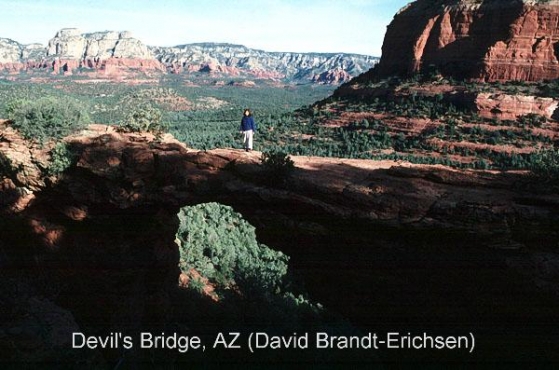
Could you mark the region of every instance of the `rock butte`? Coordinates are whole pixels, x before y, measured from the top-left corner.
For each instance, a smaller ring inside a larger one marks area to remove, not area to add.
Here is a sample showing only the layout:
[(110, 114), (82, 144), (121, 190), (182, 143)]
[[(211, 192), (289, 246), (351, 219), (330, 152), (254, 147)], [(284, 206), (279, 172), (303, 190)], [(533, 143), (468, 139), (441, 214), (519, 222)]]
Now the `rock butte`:
[(382, 58), (376, 71), (379, 76), (408, 75), (418, 72), (436, 70), (447, 76), (489, 81), (511, 80), (536, 81), (559, 78), (559, 1), (510, 1), (488, 0), (483, 1), (461, 0), (446, 0), (440, 1), (418, 0), (401, 9), (388, 27), (382, 50)]

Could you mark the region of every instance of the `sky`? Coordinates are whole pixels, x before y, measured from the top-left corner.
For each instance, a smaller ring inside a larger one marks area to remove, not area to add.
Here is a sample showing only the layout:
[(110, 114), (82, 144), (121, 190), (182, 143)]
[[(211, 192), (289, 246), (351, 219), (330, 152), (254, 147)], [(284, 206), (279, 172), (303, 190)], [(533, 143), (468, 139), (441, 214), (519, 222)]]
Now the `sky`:
[(79, 28), (83, 33), (109, 30), (116, 31), (131, 31), (132, 35), (148, 45), (161, 46), (171, 46), (199, 42), (223, 42), (244, 45), (251, 48), (269, 51), (352, 53), (379, 56), (386, 28), (397, 11), (411, 0), (164, 0), (157, 1), (139, 0), (134, 1), (122, 0), (0, 0), (0, 37), (12, 39), (23, 44), (38, 42), (45, 45), (61, 28)]

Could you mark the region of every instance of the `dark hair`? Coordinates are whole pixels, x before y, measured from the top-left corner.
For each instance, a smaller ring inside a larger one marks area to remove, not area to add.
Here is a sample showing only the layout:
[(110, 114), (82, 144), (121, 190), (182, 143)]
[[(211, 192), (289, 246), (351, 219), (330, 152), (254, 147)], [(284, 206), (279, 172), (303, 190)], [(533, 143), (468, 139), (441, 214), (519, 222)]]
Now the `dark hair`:
[(250, 110), (251, 109), (245, 108), (243, 112), (243, 115), (245, 115), (247, 111), (249, 114), (247, 115), (251, 116), (252, 114)]

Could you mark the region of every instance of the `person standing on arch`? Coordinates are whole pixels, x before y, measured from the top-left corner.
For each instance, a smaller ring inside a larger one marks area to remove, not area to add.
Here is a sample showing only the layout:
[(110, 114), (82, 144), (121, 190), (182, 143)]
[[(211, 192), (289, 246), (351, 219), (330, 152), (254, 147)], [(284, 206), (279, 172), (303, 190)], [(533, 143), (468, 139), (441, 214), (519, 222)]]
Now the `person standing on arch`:
[(243, 135), (243, 145), (246, 152), (253, 150), (253, 136), (256, 129), (256, 124), (253, 117), (251, 112), (249, 109), (245, 109), (243, 115), (241, 122), (241, 131)]

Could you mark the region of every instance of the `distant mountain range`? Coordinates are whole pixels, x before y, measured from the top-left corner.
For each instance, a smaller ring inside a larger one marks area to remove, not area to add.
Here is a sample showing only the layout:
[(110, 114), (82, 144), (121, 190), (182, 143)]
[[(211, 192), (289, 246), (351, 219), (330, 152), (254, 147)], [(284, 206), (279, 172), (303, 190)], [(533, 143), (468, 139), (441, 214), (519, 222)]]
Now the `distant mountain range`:
[[(107, 64), (103, 61), (118, 59), (119, 68), (136, 67), (139, 61), (150, 62), (141, 64), (145, 68), (171, 73), (206, 72), (210, 73), (237, 76), (245, 75), (261, 78), (336, 84), (346, 82), (356, 76), (369, 70), (378, 62), (380, 58), (364, 55), (340, 53), (309, 53), (271, 52), (253, 49), (240, 45), (217, 43), (199, 43), (182, 45), (171, 47), (147, 46), (127, 32), (118, 32), (110, 31), (90, 33), (81, 33), (78, 29), (68, 28), (59, 31), (48, 43), (46, 47), (39, 44), (24, 45), (10, 39), (0, 38), (0, 70), (17, 71), (21, 69), (38, 68), (62, 68), (67, 72), (72, 73), (74, 69), (102, 69)], [(108, 64), (115, 65), (114, 61)]]

